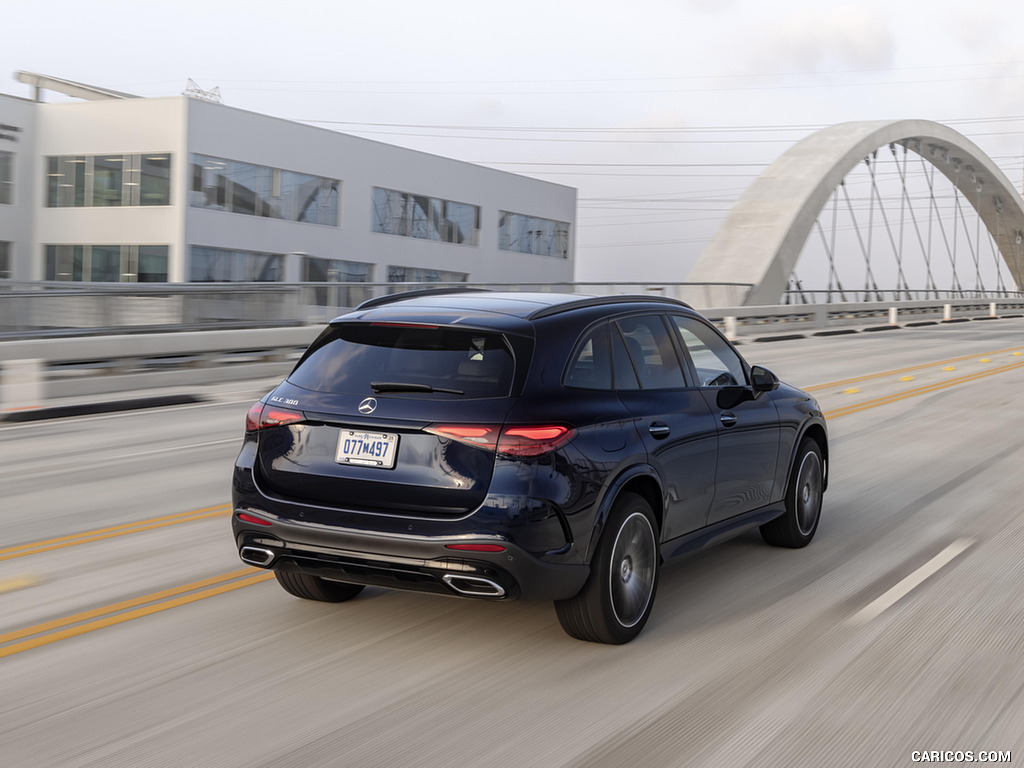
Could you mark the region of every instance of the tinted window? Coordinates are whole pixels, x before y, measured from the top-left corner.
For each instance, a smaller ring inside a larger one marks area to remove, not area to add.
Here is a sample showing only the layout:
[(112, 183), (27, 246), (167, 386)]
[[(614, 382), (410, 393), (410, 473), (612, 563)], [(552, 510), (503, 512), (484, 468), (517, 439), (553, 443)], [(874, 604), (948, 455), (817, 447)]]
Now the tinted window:
[[(458, 390), (465, 397), (503, 397), (509, 394), (514, 369), (512, 353), (500, 334), (447, 328), (354, 324), (335, 325), (316, 342), (288, 379), (293, 384), (314, 391), (357, 394), (372, 392), (371, 382), (394, 384), (426, 385), (435, 389)], [(392, 390), (382, 395), (424, 397), (432, 394)]]
[(667, 329), (660, 316), (652, 315), (622, 319), (617, 324), (622, 334), (631, 361), (642, 389), (654, 389), (681, 388), (685, 386), (681, 367)]
[(746, 381), (743, 365), (739, 357), (723, 339), (712, 329), (700, 322), (691, 318), (675, 316), (673, 320), (680, 333), (682, 341), (696, 369), (700, 386), (716, 386), (745, 385)]
[(602, 324), (585, 335), (571, 359), (566, 378), (565, 385), (569, 387), (588, 389), (610, 390), (612, 385), (610, 353), (607, 324)]

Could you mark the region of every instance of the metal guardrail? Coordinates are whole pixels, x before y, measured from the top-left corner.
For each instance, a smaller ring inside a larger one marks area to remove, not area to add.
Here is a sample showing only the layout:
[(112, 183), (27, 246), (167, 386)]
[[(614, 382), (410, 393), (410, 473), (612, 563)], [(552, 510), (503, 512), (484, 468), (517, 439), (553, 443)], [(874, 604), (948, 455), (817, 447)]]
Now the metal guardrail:
[(1002, 290), (903, 289), (895, 290), (886, 289), (854, 290), (812, 290), (793, 289), (785, 291), (783, 298), (783, 305), (803, 305), (820, 304), (898, 302), (927, 301), (989, 300), (998, 299), (1024, 299), (1024, 292), (1006, 289)]
[(534, 283), (231, 283), (147, 284), (0, 281), (0, 339), (54, 336), (206, 330), (257, 327), (280, 327), (324, 322), (373, 297), (423, 288), (474, 288), (522, 292), (573, 292), (603, 295), (622, 294), (662, 295), (676, 298), (695, 306), (740, 305), (750, 286), (745, 284), (654, 283), (650, 282)]
[(734, 340), (777, 336), (838, 333), (860, 328), (876, 329), (890, 327), (922, 325), (943, 322), (1004, 317), (1019, 317), (1024, 315), (1024, 295), (1012, 298), (994, 299), (970, 299), (787, 305), (755, 307), (739, 306), (702, 310), (703, 314)]
[[(139, 333), (46, 338), (41, 336), (0, 342), (0, 411), (23, 407), (37, 407), (41, 402), (60, 398), (136, 391), (169, 386), (196, 386), (218, 382), (283, 376), (320, 329), (320, 322), (310, 325), (273, 328), (194, 331), (170, 333)], [(878, 302), (756, 307), (734, 306), (703, 311), (705, 315), (736, 341), (767, 339), (798, 335), (826, 334), (918, 324), (1024, 315), (1024, 298), (992, 300), (918, 301), (887, 304)]]
[(132, 395), (141, 390), (163, 387), (193, 387), (220, 382), (284, 376), (320, 330), (319, 325), (283, 328), (249, 329), (193, 332), (23, 339), (0, 342), (0, 411), (38, 407), (42, 402), (55, 399), (109, 394)]

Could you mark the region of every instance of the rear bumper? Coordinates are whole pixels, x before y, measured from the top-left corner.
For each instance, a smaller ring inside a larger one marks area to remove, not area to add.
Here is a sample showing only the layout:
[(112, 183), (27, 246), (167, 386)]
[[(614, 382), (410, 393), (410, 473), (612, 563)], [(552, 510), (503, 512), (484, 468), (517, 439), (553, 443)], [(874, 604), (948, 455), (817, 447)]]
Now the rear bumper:
[[(578, 593), (589, 574), (589, 566), (577, 564), (559, 564), (542, 561), (501, 537), (475, 534), (439, 536), (369, 532), (279, 518), (263, 510), (236, 509), (232, 521), (237, 546), (243, 561), (258, 567), (298, 572), (344, 582), (480, 599), (501, 600), (519, 599), (546, 600), (566, 599)], [(501, 544), (503, 552), (462, 552), (449, 549), (446, 544)], [(261, 519), (266, 525), (247, 523), (238, 518), (239, 511)]]

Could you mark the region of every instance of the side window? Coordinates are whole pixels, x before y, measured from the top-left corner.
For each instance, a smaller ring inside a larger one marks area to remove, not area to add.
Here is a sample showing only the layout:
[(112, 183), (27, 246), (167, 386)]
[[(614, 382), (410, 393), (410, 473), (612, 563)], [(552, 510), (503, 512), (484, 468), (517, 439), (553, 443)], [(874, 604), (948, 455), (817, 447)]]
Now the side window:
[(681, 388), (685, 386), (682, 370), (668, 331), (661, 317), (656, 315), (626, 318), (617, 322), (636, 375), (642, 389), (658, 389)]
[(596, 390), (612, 390), (611, 366), (608, 328), (607, 324), (601, 324), (586, 334), (578, 345), (570, 361), (564, 383), (566, 387)]
[(714, 387), (747, 384), (743, 365), (739, 357), (717, 333), (699, 321), (687, 317), (673, 316), (672, 320), (678, 329), (683, 343), (695, 367), (700, 385), (706, 387)]

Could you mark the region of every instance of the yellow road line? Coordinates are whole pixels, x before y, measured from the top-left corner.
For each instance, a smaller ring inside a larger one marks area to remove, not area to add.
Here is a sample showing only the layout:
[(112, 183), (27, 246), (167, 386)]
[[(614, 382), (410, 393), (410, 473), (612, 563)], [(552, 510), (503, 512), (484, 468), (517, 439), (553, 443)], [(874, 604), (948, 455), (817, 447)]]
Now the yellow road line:
[(144, 596), (47, 622), (20, 630), (0, 635), (0, 645), (14, 643), (0, 649), (0, 658), (138, 618), (221, 594), (274, 578), (272, 573), (246, 568)]
[(38, 579), (30, 575), (22, 575), (4, 579), (0, 579), (0, 594), (15, 591), (33, 586), (38, 583)]
[[(817, 391), (884, 377), (897, 375), (962, 361), (978, 359), (977, 353), (958, 357), (891, 370), (805, 387), (800, 387), (805, 391)], [(982, 356), (987, 357), (1024, 349), (1024, 345), (997, 350), (982, 354)]]
[(1022, 368), (1024, 363), (1014, 363), (1003, 367), (989, 369), (965, 376), (936, 383), (875, 399), (825, 412), (825, 417), (830, 419), (850, 414), (916, 396), (925, 394), (1001, 373)]
[(14, 559), (18, 557), (50, 551), (81, 544), (197, 520), (229, 514), (232, 506), (225, 504), (207, 508), (103, 528), (76, 534), (0, 549), (0, 561)]

